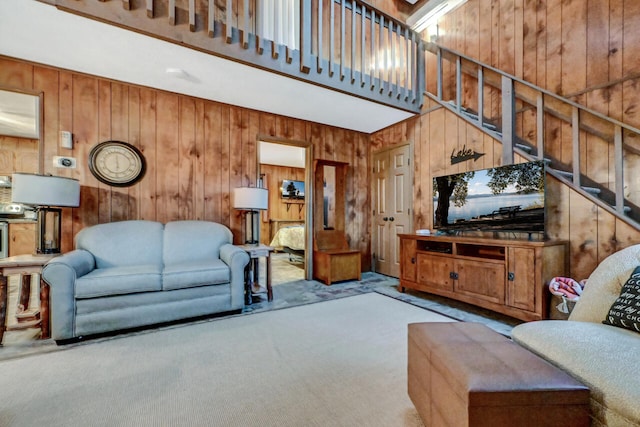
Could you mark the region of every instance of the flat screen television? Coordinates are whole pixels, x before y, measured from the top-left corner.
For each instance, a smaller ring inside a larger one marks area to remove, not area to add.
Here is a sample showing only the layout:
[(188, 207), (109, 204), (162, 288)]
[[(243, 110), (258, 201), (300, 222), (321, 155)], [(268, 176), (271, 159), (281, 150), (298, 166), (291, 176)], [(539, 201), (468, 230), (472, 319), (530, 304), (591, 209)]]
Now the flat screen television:
[(281, 194), (282, 198), (286, 199), (297, 200), (304, 200), (305, 196), (305, 185), (304, 181), (288, 180), (283, 180), (281, 188)]
[(529, 162), (443, 176), (433, 177), (433, 196), (434, 229), (450, 232), (468, 231), (521, 232), (527, 233), (544, 232), (545, 220), (545, 173), (543, 161)]

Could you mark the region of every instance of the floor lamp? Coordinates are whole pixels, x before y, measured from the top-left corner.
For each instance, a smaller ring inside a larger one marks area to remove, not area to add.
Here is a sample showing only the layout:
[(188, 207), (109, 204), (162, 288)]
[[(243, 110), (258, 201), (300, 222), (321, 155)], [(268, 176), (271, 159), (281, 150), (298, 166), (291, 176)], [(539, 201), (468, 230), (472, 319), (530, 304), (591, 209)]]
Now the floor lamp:
[(35, 206), (37, 213), (36, 242), (36, 254), (55, 254), (60, 253), (61, 232), (61, 221), (62, 207), (79, 207), (80, 191), (79, 181), (75, 179), (48, 175), (40, 175), (21, 173), (14, 173), (12, 177), (12, 202)]
[(239, 210), (246, 211), (245, 218), (245, 234), (246, 238), (245, 243), (255, 245), (259, 244), (259, 224), (256, 218), (260, 210), (268, 210), (268, 191), (266, 188), (250, 187), (238, 187), (233, 190), (233, 208)]

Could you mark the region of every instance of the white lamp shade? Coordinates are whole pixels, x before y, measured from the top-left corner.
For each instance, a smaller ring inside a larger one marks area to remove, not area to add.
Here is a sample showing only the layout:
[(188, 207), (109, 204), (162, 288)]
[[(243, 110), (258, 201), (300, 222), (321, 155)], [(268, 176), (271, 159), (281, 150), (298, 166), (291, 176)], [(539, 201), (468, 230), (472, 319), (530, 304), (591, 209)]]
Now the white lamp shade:
[(268, 210), (268, 190), (264, 188), (248, 187), (240, 187), (233, 190), (233, 198), (232, 203), (234, 208), (240, 210)]
[(52, 176), (19, 173), (12, 174), (12, 202), (38, 206), (75, 207), (79, 206), (80, 194), (80, 185), (78, 180), (71, 178)]

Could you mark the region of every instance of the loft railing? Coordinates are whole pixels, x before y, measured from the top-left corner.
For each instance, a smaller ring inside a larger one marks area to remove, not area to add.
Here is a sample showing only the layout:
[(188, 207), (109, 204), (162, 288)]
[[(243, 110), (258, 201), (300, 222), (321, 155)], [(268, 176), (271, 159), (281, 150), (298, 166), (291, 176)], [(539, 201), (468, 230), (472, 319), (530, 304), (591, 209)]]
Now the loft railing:
[(452, 50), (430, 43), (425, 43), (427, 68), (426, 95), (468, 120), (472, 124), (503, 142), (503, 164), (513, 163), (515, 152), (526, 158), (545, 159), (550, 173), (619, 218), (640, 229), (640, 190), (628, 172), (640, 168), (640, 130), (517, 78)]
[(401, 22), (373, 8), (359, 0), (79, 0), (41, 0), (73, 13), (96, 19), (189, 47), (394, 107), (418, 113), (422, 105), (424, 89), (424, 51), (421, 37)]

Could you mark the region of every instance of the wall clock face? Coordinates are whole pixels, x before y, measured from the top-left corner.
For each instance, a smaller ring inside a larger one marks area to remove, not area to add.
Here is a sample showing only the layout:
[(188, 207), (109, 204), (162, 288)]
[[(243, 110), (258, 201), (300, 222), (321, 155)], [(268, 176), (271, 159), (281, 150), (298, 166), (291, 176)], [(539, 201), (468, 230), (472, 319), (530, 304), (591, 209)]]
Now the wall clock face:
[(145, 160), (141, 152), (135, 147), (128, 143), (117, 141), (105, 141), (93, 147), (89, 155), (89, 168), (92, 174), (100, 181), (109, 185), (123, 187), (132, 185), (140, 180), (144, 175), (146, 168)]

